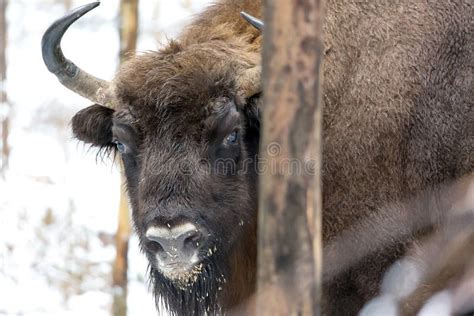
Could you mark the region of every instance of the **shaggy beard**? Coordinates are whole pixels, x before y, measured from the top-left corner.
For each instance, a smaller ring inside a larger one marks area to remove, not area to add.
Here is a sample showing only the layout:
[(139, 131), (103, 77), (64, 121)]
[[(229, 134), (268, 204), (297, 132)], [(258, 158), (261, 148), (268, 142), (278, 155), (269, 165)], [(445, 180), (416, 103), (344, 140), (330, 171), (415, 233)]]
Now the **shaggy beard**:
[(212, 315), (221, 314), (221, 309), (218, 301), (219, 295), (227, 281), (228, 271), (216, 263), (222, 261), (214, 255), (210, 258), (207, 258), (202, 261), (199, 274), (192, 274), (180, 280), (171, 280), (163, 276), (160, 271), (150, 265), (150, 282), (153, 288), (155, 299), (155, 303), (158, 310), (160, 305), (160, 299), (172, 315)]

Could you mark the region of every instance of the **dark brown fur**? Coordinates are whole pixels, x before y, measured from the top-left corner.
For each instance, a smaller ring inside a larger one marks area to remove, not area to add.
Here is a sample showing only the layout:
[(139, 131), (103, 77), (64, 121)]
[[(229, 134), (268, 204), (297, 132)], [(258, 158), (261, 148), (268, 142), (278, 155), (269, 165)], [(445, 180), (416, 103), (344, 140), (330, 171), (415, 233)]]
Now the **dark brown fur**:
[[(324, 60), (323, 193), (323, 238), (326, 245), (365, 218), (376, 216), (387, 204), (408, 200), (424, 191), (473, 171), (474, 130), (473, 113), (473, 47), (472, 5), (463, 0), (447, 1), (384, 0), (380, 1), (330, 1), (326, 2), (325, 41), (328, 52)], [(144, 222), (172, 220), (178, 214), (209, 223), (221, 253), (213, 256), (213, 266), (228, 279), (225, 284), (199, 283), (215, 292), (215, 296), (202, 302), (198, 300), (198, 287), (187, 295), (165, 280), (152, 268), (152, 280), (158, 295), (162, 295), (170, 308), (177, 313), (202, 313), (206, 308), (218, 309), (217, 304), (227, 309), (243, 301), (255, 290), (256, 220), (256, 173), (217, 178), (202, 171), (199, 159), (208, 158), (214, 136), (212, 126), (220, 124), (219, 108), (235, 105), (239, 110), (244, 139), (240, 148), (242, 157), (254, 159), (258, 149), (260, 95), (246, 99), (239, 94), (238, 79), (242, 72), (259, 64), (261, 35), (238, 16), (241, 10), (260, 17), (260, 1), (236, 1), (224, 0), (206, 10), (180, 36), (159, 51), (136, 56), (121, 68), (114, 81), (122, 104), (113, 115), (95, 106), (82, 111), (73, 120), (73, 131), (79, 139), (100, 146), (113, 146), (111, 138), (103, 140), (111, 132), (109, 123), (113, 120), (113, 130), (128, 139), (135, 160), (124, 157), (135, 227), (143, 243)], [(378, 285), (385, 269), (405, 252), (406, 246), (429, 230), (416, 228), (395, 238), (388, 247), (367, 255), (336, 275), (325, 276), (325, 313), (332, 315), (352, 315), (378, 291)], [(181, 172), (183, 160), (194, 173), (192, 177)], [(97, 115), (110, 118), (102, 124)], [(241, 219), (246, 223), (243, 227), (238, 226)], [(332, 252), (341, 250), (335, 245)]]

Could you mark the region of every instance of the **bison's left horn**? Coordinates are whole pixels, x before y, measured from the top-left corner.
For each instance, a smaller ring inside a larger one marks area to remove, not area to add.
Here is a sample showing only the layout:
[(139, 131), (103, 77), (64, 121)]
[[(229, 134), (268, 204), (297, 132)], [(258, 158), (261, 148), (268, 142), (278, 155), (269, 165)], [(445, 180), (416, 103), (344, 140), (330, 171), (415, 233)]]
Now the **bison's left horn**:
[(261, 20), (254, 17), (243, 11), (240, 13), (243, 18), (253, 26), (262, 32), (264, 24)]
[(261, 66), (256, 66), (246, 70), (240, 74), (237, 78), (237, 85), (240, 93), (243, 97), (248, 98), (253, 96), (262, 91), (261, 86)]
[(83, 6), (67, 14), (52, 24), (47, 30), (43, 36), (42, 41), (42, 53), (43, 59), (49, 71), (56, 75), (60, 82), (69, 89), (94, 102), (101, 105), (115, 108), (116, 102), (113, 83), (95, 77), (82, 70), (73, 63), (64, 57), (61, 47), (61, 39), (69, 27), (76, 21), (88, 12), (100, 5), (100, 2), (95, 2)]

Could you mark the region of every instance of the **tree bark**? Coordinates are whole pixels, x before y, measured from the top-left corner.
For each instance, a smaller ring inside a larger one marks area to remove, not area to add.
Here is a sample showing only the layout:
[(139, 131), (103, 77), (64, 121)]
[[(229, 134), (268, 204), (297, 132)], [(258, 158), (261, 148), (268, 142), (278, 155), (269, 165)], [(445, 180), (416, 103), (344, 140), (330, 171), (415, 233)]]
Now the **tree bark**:
[(10, 124), (10, 115), (11, 109), (8, 101), (6, 87), (7, 66), (6, 53), (8, 43), (7, 42), (8, 29), (6, 13), (8, 4), (8, 0), (0, 0), (0, 108), (6, 107), (0, 110), (0, 114), (2, 111), (4, 115), (3, 119), (0, 115), (1, 123), (1, 157), (0, 174), (4, 174), (4, 173), (8, 166), (10, 151), (8, 140)]
[(128, 265), (128, 248), (131, 228), (130, 227), (130, 219), (128, 202), (125, 190), (121, 185), (121, 191), (119, 207), (118, 227), (115, 238), (116, 246), (116, 256), (113, 268), (113, 316), (127, 316), (127, 311), (128, 275), (127, 273)]
[(138, 27), (138, 0), (121, 0), (120, 5), (120, 63), (124, 62), (129, 54), (135, 53), (137, 41)]
[(263, 56), (263, 79), (264, 93), (263, 126), (260, 161), (261, 170), (259, 196), (259, 237), (257, 315), (320, 315), (322, 253), (321, 230), (321, 188), (320, 179), (322, 106), (321, 101), (321, 82), (322, 78), (321, 65), (323, 53), (322, 30), (322, 1), (297, 1), (275, 0), (266, 2), (264, 13), (265, 20)]
[[(113, 302), (113, 316), (127, 316), (127, 296), (128, 278), (127, 274), (128, 264), (128, 248), (131, 229), (130, 226), (130, 213), (125, 189), (122, 184), (121, 189), (118, 223), (118, 228), (116, 234), (116, 256), (113, 269), (113, 287), (114, 291)], [(120, 5), (120, 51), (119, 55), (120, 59), (120, 63), (123, 63), (128, 55), (135, 52), (136, 48), (138, 29), (138, 0), (121, 0)], [(120, 164), (122, 172), (124, 165)], [(124, 177), (122, 174), (122, 183), (124, 183)]]

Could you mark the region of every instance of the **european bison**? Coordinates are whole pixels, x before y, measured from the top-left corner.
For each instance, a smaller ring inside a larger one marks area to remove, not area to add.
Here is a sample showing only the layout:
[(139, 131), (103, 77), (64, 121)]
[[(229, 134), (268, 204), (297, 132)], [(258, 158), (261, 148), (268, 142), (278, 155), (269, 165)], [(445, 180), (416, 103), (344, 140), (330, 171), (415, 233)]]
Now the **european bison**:
[[(261, 1), (239, 0), (220, 0), (197, 17), (176, 40), (171, 41), (158, 51), (137, 55), (123, 65), (112, 82), (96, 79), (63, 57), (60, 47), (61, 38), (71, 24), (99, 4), (93, 3), (80, 8), (54, 23), (43, 37), (43, 57), (48, 68), (67, 87), (96, 103), (76, 114), (72, 120), (73, 133), (78, 139), (104, 150), (114, 149), (120, 153), (124, 164), (135, 229), (150, 263), (151, 280), (157, 297), (161, 296), (172, 313), (183, 315), (225, 312), (241, 303), (255, 291), (256, 255), (257, 180), (261, 103), (260, 72), (261, 33), (239, 16), (241, 11), (261, 17)], [(387, 205), (405, 201), (473, 171), (473, 44), (472, 3), (463, 0), (441, 1), (402, 0), (363, 1), (327, 0), (324, 27), (325, 33), (323, 147), (323, 241), (326, 246), (325, 261), (336, 258), (347, 259), (344, 247), (337, 243), (338, 238), (367, 219), (376, 218)], [(431, 225), (411, 226), (409, 233), (396, 235), (382, 248), (368, 249), (356, 235), (351, 237), (356, 249), (367, 252), (349, 266), (338, 260), (324, 269), (324, 313), (332, 315), (350, 315), (361, 309), (364, 303), (377, 294), (384, 271), (405, 253), (408, 246), (435, 227)], [(375, 226), (366, 227), (375, 236), (384, 236), (384, 231)]]

